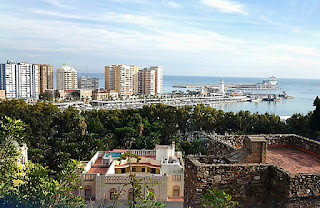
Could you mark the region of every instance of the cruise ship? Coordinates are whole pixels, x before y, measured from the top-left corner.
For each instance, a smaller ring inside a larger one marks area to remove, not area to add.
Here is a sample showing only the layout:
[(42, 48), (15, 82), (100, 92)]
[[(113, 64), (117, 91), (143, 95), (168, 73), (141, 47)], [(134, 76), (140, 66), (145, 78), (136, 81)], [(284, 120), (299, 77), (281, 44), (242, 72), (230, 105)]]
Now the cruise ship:
[(278, 84), (278, 81), (276, 77), (272, 76), (273, 77), (269, 77), (269, 79), (263, 80), (263, 84), (267, 85), (271, 85), (274, 86)]

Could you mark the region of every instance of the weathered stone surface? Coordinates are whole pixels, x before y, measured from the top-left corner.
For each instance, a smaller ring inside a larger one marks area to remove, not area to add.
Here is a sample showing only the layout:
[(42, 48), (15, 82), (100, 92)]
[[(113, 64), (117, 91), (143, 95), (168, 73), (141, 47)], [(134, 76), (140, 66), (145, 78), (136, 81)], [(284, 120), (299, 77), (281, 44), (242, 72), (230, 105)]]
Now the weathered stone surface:
[[(228, 154), (232, 149), (227, 144), (227, 150), (216, 150), (215, 148), (225, 146), (225, 142), (235, 146), (242, 146), (244, 139), (248, 136), (215, 136), (224, 142), (223, 145), (207, 148), (211, 151), (213, 151), (215, 156), (187, 156), (185, 163), (186, 167), (185, 172), (185, 180), (184, 207), (201, 207), (201, 199), (206, 192), (213, 187), (220, 189), (227, 189), (229, 193), (245, 207), (283, 207), (287, 208), (300, 207), (320, 207), (320, 174), (293, 174), (273, 165), (263, 164), (222, 164), (217, 162), (222, 158), (217, 155), (222, 152)], [(292, 148), (296, 148), (302, 151), (307, 152), (317, 157), (320, 155), (320, 143), (297, 135), (258, 135), (265, 137), (269, 146), (283, 146)]]

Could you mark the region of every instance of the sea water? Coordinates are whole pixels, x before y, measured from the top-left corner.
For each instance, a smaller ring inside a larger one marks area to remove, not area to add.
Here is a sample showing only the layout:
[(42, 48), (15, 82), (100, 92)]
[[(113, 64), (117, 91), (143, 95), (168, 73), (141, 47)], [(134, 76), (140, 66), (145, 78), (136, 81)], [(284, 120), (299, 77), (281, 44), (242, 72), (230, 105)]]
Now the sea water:
[[(259, 114), (270, 113), (282, 116), (290, 116), (295, 113), (307, 114), (309, 112), (314, 110), (313, 102), (316, 96), (320, 94), (320, 80), (310, 79), (301, 79), (279, 78), (278, 79), (279, 84), (277, 86), (281, 90), (269, 91), (259, 91), (259, 93), (266, 93), (279, 94), (285, 91), (288, 95), (296, 97), (293, 99), (283, 99), (277, 102), (270, 102), (266, 101), (256, 102), (247, 102), (229, 103), (213, 104), (212, 107), (226, 111), (238, 112), (241, 110), (261, 113)], [(163, 89), (164, 93), (169, 93), (175, 90), (183, 90), (178, 88), (171, 87), (176, 84), (217, 84), (223, 79), (225, 84), (261, 83), (264, 78), (254, 78), (232, 77), (211, 77), (189, 76), (174, 76), (164, 75), (163, 80)], [(105, 84), (103, 73), (79, 73), (77, 77), (86, 76), (99, 78), (99, 87), (104, 88)]]

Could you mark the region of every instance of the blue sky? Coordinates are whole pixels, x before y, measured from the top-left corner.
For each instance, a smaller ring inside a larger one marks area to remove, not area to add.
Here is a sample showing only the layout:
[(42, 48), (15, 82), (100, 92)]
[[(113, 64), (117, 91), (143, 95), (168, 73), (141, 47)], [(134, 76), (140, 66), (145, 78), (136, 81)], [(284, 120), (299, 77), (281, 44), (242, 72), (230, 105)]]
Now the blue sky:
[(104, 65), (119, 64), (132, 64), (142, 67), (153, 65), (163, 65), (165, 75), (182, 75), (236, 77), (267, 77), (273, 75), (280, 77), (297, 78), (311, 78), (320, 79), (320, 0), (268, 0), (264, 1), (250, 0), (235, 1), (222, 0), (99, 0), (1, 0), (0, 7), (0, 62), (4, 62), (9, 58), (16, 61), (27, 61), (37, 63), (48, 63), (54, 65), (55, 69), (63, 63), (67, 63), (73, 66), (80, 72), (87, 72), (104, 73)]

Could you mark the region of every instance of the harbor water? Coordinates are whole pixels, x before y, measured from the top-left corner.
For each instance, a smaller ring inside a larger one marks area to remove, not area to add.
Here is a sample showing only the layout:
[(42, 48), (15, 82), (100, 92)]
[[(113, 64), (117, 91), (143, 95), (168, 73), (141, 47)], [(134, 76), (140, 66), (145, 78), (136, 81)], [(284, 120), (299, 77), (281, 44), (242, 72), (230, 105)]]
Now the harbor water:
[[(288, 95), (296, 97), (293, 99), (283, 99), (277, 102), (270, 102), (266, 101), (256, 102), (247, 102), (212, 104), (212, 107), (226, 111), (237, 112), (241, 110), (247, 110), (251, 112), (257, 112), (261, 114), (268, 113), (272, 113), (281, 116), (290, 116), (295, 113), (307, 114), (309, 112), (314, 110), (313, 103), (316, 96), (320, 94), (320, 80), (310, 79), (300, 79), (278, 78), (279, 84), (277, 85), (281, 90), (269, 91), (261, 91), (256, 93), (272, 93), (279, 94), (285, 91)], [(164, 75), (163, 80), (164, 84), (163, 85), (164, 93), (169, 93), (175, 90), (183, 90), (183, 89), (176, 88), (171, 87), (176, 84), (187, 84), (191, 85), (196, 84), (219, 84), (222, 78), (225, 84), (255, 83), (261, 83), (264, 78), (254, 78), (232, 77), (210, 77), (188, 76), (174, 76)], [(78, 76), (87, 76), (99, 78), (99, 87), (104, 89), (104, 73), (79, 73)]]

